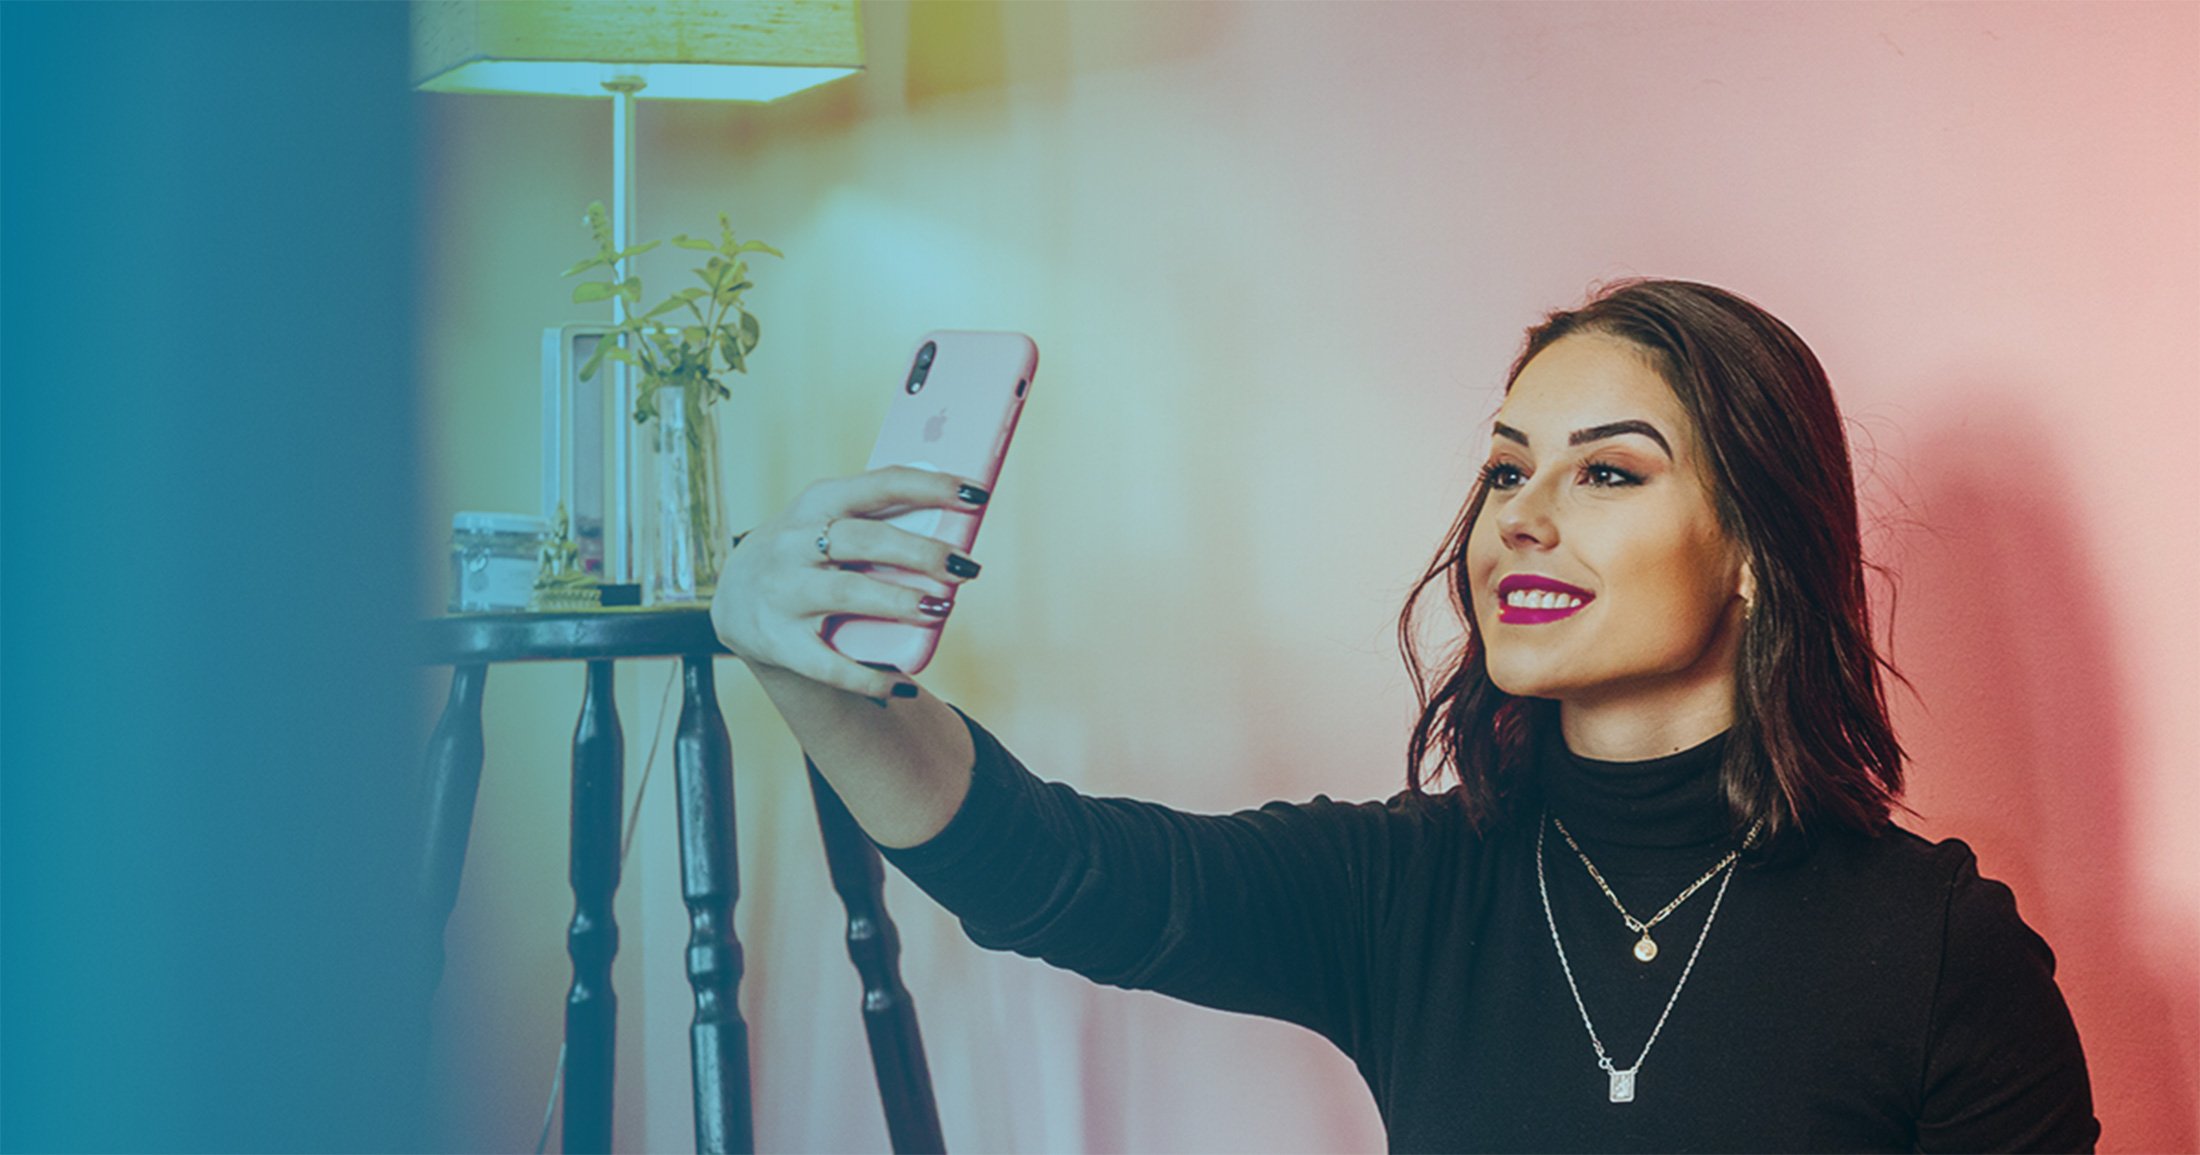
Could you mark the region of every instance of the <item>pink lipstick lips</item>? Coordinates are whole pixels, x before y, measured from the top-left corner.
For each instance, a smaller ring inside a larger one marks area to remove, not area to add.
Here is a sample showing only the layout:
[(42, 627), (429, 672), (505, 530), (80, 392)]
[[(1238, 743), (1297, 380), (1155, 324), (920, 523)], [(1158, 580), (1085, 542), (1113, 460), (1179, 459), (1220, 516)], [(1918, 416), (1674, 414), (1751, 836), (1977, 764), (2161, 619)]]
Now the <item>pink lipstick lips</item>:
[[(1504, 624), (1530, 625), (1558, 621), (1571, 616), (1594, 600), (1595, 594), (1555, 579), (1533, 574), (1512, 574), (1501, 580), (1498, 586), (1499, 621)], [(1518, 590), (1527, 604), (1514, 604), (1513, 596)]]

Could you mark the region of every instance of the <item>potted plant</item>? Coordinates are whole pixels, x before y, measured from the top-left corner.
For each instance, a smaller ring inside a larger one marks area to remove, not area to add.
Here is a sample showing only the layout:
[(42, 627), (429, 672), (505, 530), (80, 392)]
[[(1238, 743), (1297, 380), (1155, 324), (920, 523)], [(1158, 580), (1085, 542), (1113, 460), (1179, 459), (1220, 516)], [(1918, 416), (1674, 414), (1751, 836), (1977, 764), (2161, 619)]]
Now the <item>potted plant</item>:
[(742, 294), (752, 286), (744, 256), (754, 251), (784, 257), (764, 241), (738, 241), (724, 212), (718, 217), (722, 232), (717, 243), (680, 234), (671, 239), (676, 247), (712, 254), (694, 273), (703, 286), (683, 289), (642, 311), (642, 283), (630, 264), (623, 280), (617, 276), (619, 263), (659, 247), (655, 240), (617, 251), (604, 205), (593, 201), (584, 217), (599, 250), (565, 272), (569, 278), (601, 269), (613, 279), (582, 281), (571, 296), (577, 305), (623, 298), (629, 315), (604, 337), (580, 374), (590, 380), (607, 357), (628, 364), (637, 378), (632, 419), (648, 428), (653, 462), (636, 506), (643, 511), (642, 539), (651, 562), (648, 600), (653, 604), (708, 600), (714, 589), (727, 539), (723, 531), (715, 401), (732, 396), (722, 375), (745, 370), (760, 337), (760, 323), (742, 306)]

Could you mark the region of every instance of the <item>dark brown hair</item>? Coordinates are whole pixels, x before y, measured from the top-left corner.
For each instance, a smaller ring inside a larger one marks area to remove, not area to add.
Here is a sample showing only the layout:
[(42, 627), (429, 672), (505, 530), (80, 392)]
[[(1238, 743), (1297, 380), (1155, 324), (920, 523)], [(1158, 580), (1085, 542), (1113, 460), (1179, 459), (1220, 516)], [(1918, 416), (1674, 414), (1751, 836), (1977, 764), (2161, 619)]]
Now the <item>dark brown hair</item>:
[[(1530, 331), (1505, 380), (1507, 394), (1533, 356), (1566, 335), (1595, 332), (1625, 340), (1643, 352), (1688, 412), (1702, 448), (1719, 525), (1746, 552), (1757, 584), (1737, 658), (1735, 712), (1719, 775), (1736, 834), (1763, 820), (1762, 851), (1794, 850), (1821, 823), (1868, 833), (1885, 829), (1902, 790), (1904, 753), (1892, 730), (1879, 668), (1909, 684), (1874, 645), (1847, 437), (1827, 377), (1812, 351), (1791, 329), (1760, 307), (1726, 290), (1687, 281), (1631, 279), (1604, 286), (1579, 308), (1554, 311)], [(1421, 712), (1408, 751), (1407, 787), (1423, 791), (1423, 767), (1432, 749), (1459, 779), (1458, 801), (1478, 831), (1506, 818), (1533, 788), (1530, 764), (1535, 743), (1557, 726), (1556, 701), (1507, 695), (1490, 680), (1472, 602), (1466, 559), (1467, 541), (1488, 494), (1479, 480), (1433, 562), (1412, 590), (1399, 621), (1399, 637)], [(1432, 693), (1414, 642), (1413, 612), (1427, 586), (1447, 574), (1451, 606), (1466, 626), (1466, 637)]]

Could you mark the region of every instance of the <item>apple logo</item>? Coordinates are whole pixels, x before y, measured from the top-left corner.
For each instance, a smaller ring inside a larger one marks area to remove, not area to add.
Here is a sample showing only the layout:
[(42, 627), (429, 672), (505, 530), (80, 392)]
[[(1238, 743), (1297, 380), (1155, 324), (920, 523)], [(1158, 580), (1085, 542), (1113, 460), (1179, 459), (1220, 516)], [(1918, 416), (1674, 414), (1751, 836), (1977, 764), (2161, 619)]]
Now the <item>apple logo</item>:
[(943, 434), (948, 411), (944, 408), (928, 419), (923, 427), (923, 440), (929, 443), (939, 441)]

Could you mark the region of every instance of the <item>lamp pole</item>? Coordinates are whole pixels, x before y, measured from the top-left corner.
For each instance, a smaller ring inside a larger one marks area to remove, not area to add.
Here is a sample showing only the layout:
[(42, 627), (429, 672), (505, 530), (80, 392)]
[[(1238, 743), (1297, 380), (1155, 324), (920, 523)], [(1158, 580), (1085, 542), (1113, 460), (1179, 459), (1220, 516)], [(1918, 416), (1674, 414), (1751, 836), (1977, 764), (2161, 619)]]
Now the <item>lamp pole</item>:
[[(613, 362), (612, 468), (613, 486), (610, 525), (606, 525), (607, 567), (614, 583), (638, 583), (636, 556), (636, 521), (632, 487), (632, 429), (633, 387), (632, 366), (622, 361)], [(612, 94), (614, 109), (614, 180), (612, 221), (614, 249), (622, 253), (635, 243), (635, 102), (646, 81), (637, 76), (620, 76), (603, 83)], [(631, 315), (627, 298), (621, 293), (613, 298), (615, 324), (624, 325)], [(632, 257), (623, 257), (615, 264), (615, 280), (622, 283), (628, 279)], [(623, 332), (618, 338), (622, 347), (632, 349), (632, 342)]]

